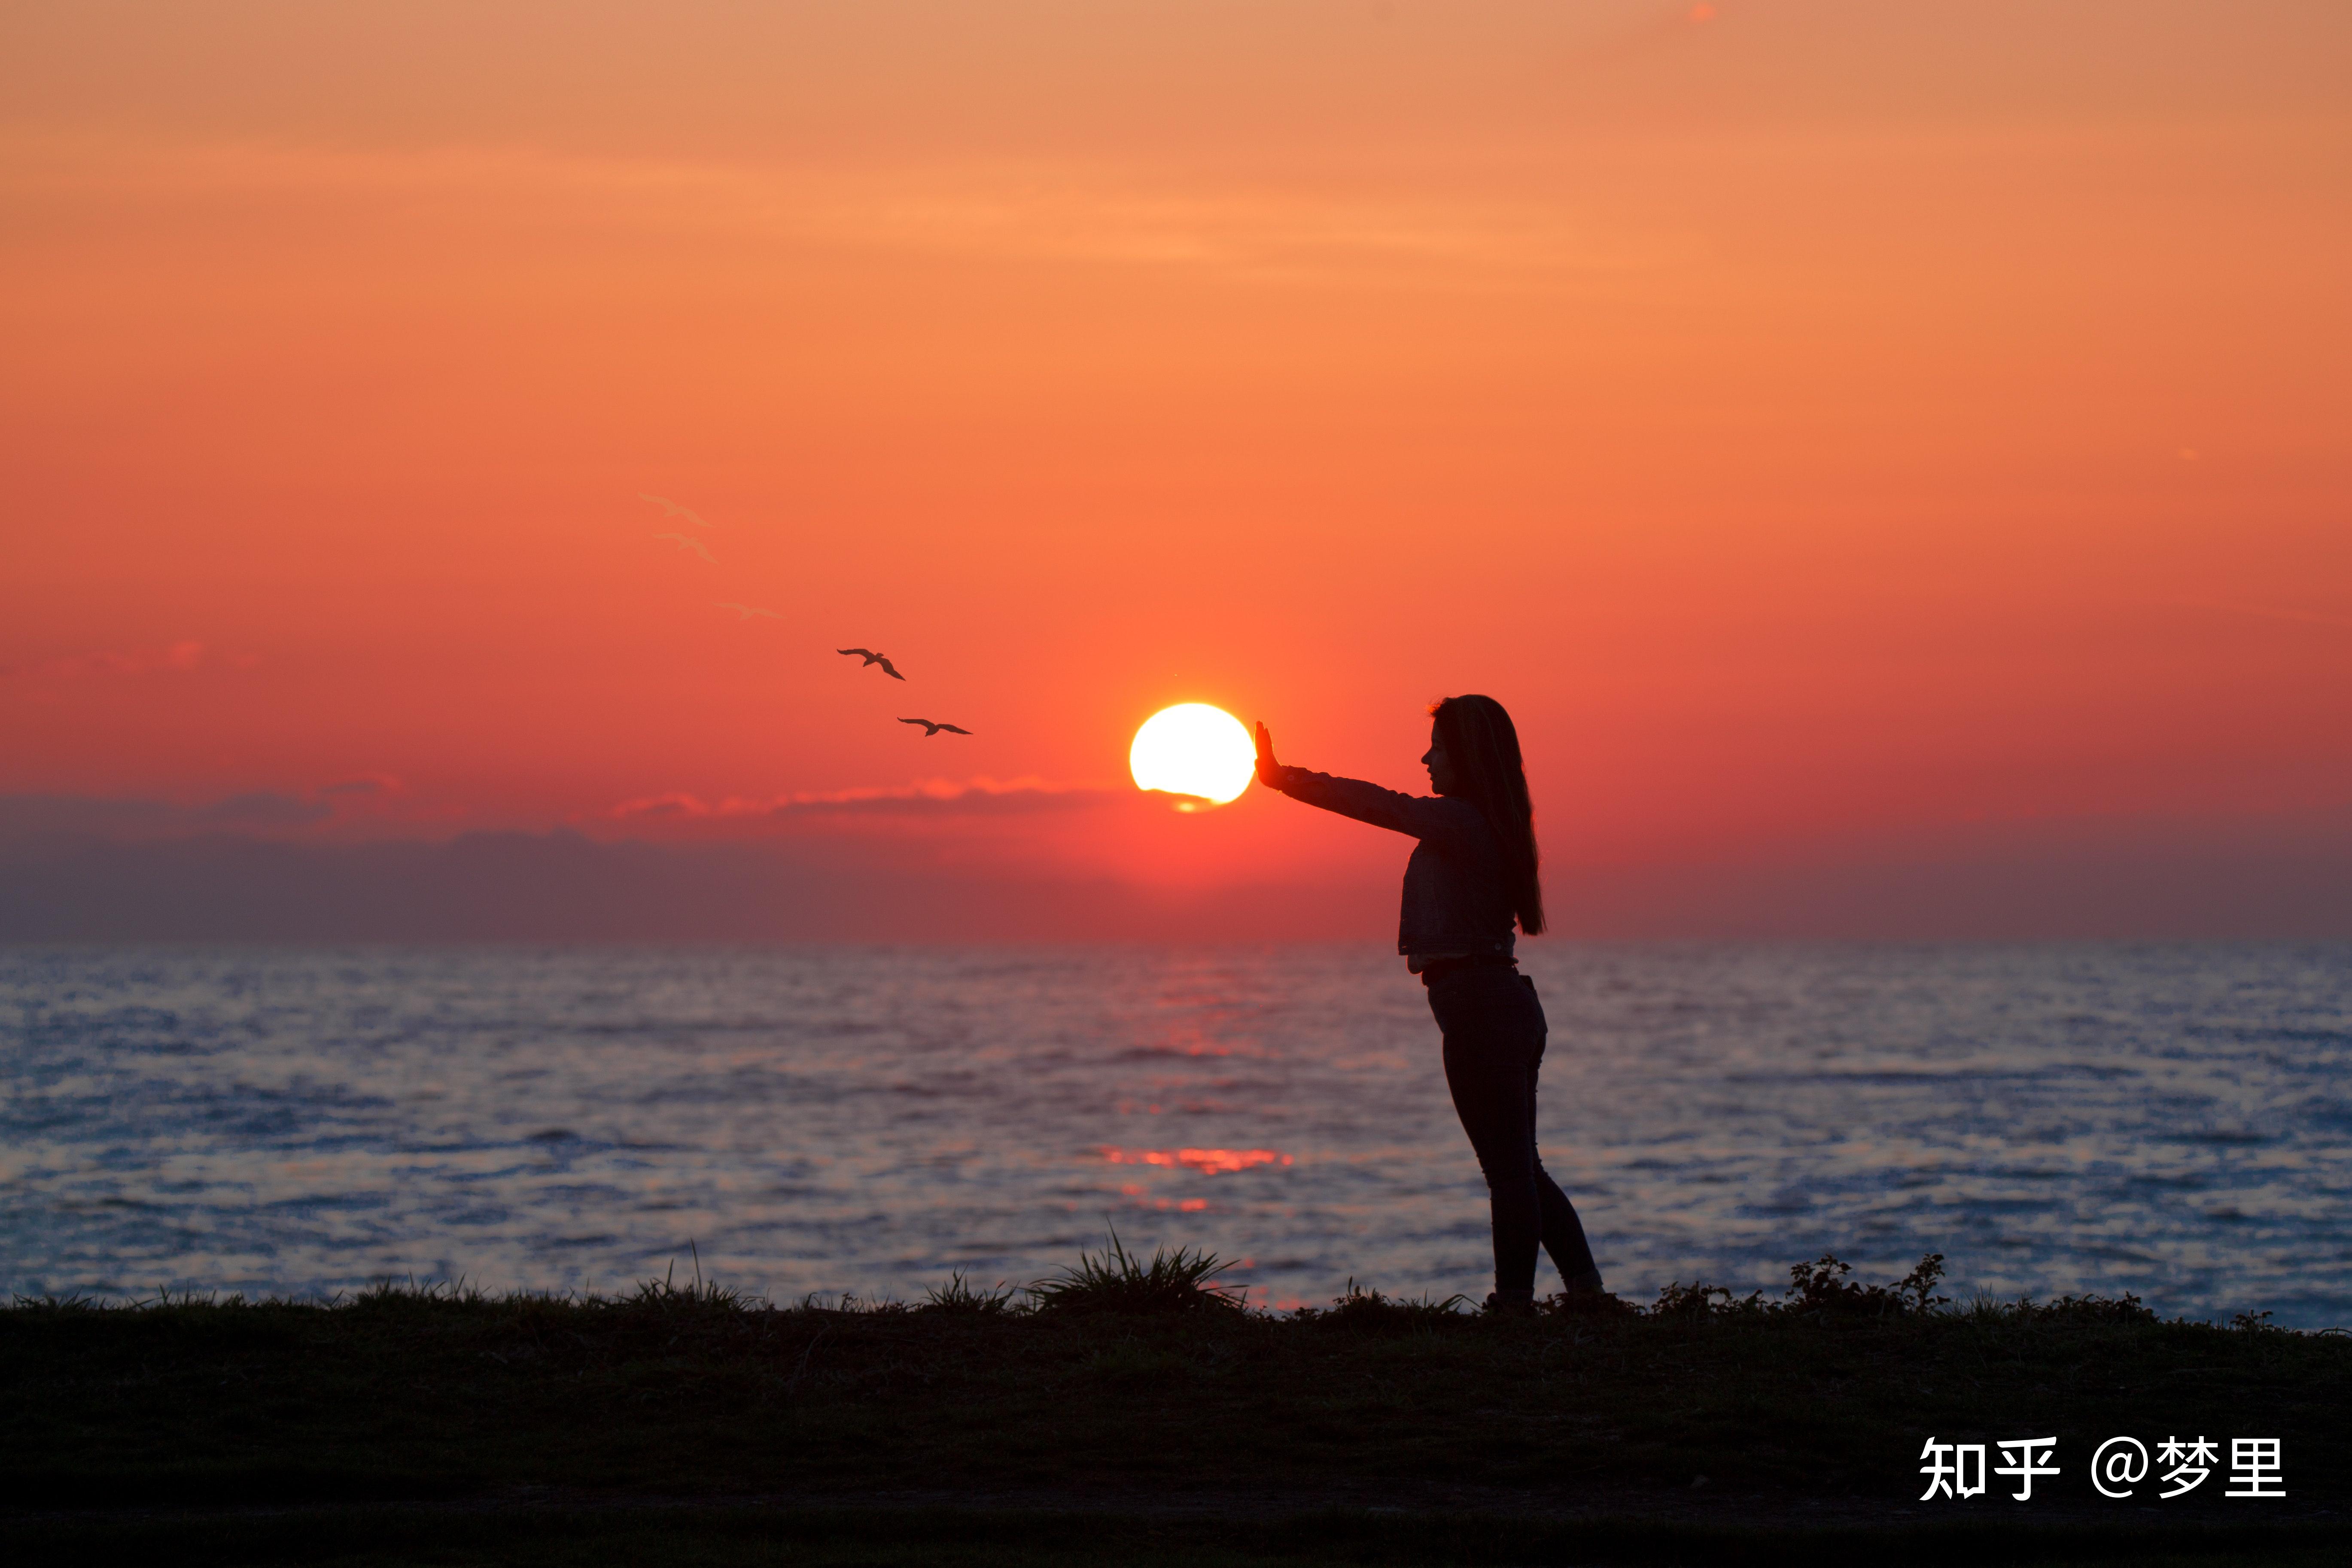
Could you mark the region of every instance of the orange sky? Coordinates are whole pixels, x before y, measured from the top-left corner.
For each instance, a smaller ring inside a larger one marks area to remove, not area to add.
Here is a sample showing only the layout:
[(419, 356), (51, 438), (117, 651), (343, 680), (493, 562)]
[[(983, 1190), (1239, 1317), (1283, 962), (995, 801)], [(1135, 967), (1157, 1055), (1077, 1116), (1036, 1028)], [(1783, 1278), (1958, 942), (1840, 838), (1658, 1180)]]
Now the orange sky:
[[(1287, 759), (1412, 787), (1431, 697), (1485, 689), (1519, 716), (1552, 862), (1619, 867), (1822, 855), (1965, 823), (2293, 820), (2352, 801), (2352, 12), (2334, 4), (290, 4), (19, 6), (0, 23), (0, 470), (8, 496), (0, 626), (0, 793), (204, 800), (379, 780), (333, 799), (337, 833), (571, 824), (602, 836), (681, 832), (628, 801), (769, 802), (949, 780), (1118, 785), (1133, 727), (1167, 702), (1202, 699), (1272, 723)], [(1018, 858), (1163, 883), (1393, 866), (1399, 846), (1255, 795), (1218, 814), (1040, 810), (922, 829), (923, 855)], [(853, 814), (767, 818), (736, 810), (693, 834), (907, 833)], [(647, 490), (708, 517), (711, 565), (672, 550)], [(913, 679), (898, 688), (829, 650), (887, 648)], [(927, 741), (892, 719), (918, 712), (976, 731)]]

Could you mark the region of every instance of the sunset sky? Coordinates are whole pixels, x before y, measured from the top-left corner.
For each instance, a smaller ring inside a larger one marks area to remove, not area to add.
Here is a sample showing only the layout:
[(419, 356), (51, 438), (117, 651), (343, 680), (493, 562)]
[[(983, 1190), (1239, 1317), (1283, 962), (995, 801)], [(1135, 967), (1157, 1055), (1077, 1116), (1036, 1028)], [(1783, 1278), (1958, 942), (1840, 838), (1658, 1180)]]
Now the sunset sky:
[[(1285, 760), (1415, 789), (1432, 698), (1486, 690), (1517, 716), (1567, 930), (1578, 879), (1654, 889), (1627, 931), (1707, 931), (1705, 870), (2188, 854), (2259, 916), (2262, 870), (2352, 854), (2352, 7), (2313, 4), (1278, 0), (981, 4), (80, 4), (0, 19), (0, 469), (7, 492), (0, 658), (1, 816), (103, 833), (225, 831), (327, 845), (509, 829), (698, 845), (778, 841), (835, 864), (1151, 889), (1381, 887), (1402, 844), (1262, 793), (1186, 816), (1126, 782), (1128, 741), (1158, 708), (1199, 700), (1271, 724)], [(832, 650), (886, 649), (905, 685)], [(974, 731), (925, 739), (906, 714)]]

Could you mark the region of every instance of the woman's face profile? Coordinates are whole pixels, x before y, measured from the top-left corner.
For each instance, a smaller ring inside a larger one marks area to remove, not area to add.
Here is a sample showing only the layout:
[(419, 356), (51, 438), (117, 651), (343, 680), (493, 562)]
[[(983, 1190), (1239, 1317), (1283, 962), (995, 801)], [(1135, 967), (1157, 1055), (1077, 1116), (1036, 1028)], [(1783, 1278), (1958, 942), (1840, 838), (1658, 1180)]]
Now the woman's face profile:
[(1433, 723), (1430, 747), (1421, 760), (1429, 772), (1433, 792), (1440, 796), (1454, 794), (1457, 780), (1453, 764), (1436, 728)]

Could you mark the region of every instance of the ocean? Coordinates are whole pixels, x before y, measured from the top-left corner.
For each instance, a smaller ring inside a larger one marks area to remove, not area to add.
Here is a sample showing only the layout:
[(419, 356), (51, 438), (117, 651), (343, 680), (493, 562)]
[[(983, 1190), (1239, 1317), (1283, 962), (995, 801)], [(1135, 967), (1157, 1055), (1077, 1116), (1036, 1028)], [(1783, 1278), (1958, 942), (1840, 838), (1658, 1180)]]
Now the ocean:
[[(1370, 947), (1160, 948), (0, 948), (0, 1288), (25, 1296), (150, 1297), (159, 1290), (329, 1297), (387, 1279), (551, 1291), (615, 1291), (677, 1269), (773, 1299), (918, 1300), (957, 1272), (979, 1286), (1036, 1280), (1106, 1242), (1213, 1249), (1260, 1306), (1324, 1304), (1354, 1283), (1392, 1294), (1482, 1297), (1492, 1282), (1484, 1186), (1447, 1100), (1424, 994), (1394, 957)], [(2131, 1292), (2165, 1314), (2220, 1320), (2252, 1310), (2304, 1329), (2352, 1323), (2352, 948), (2341, 945), (1618, 946), (1534, 942), (1524, 950), (1552, 1023), (1538, 1111), (1545, 1162), (1580, 1209), (1612, 1289), (1644, 1300), (1673, 1280), (1780, 1291), (1791, 1264), (1831, 1251), (1877, 1280), (1940, 1251), (1953, 1298)]]

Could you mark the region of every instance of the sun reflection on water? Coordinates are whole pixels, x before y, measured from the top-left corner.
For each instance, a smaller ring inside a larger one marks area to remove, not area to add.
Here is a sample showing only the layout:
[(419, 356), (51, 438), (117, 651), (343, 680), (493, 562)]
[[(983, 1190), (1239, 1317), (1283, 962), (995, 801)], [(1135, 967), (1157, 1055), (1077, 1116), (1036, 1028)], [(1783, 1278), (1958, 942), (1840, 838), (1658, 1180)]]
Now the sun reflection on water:
[(1106, 1144), (1098, 1152), (1108, 1163), (1182, 1167), (1208, 1174), (1239, 1172), (1262, 1164), (1291, 1165), (1294, 1162), (1292, 1155), (1265, 1149), (1240, 1150), (1185, 1148), (1174, 1150), (1124, 1150)]

